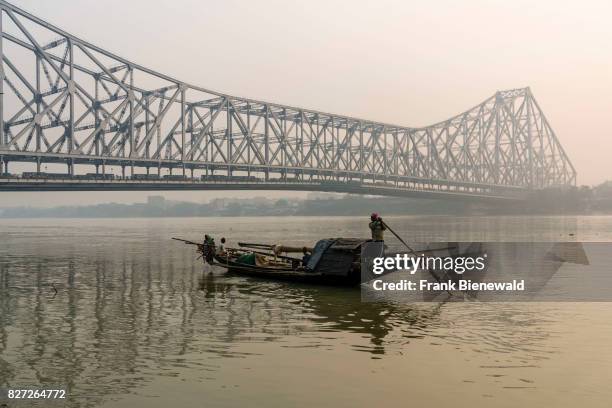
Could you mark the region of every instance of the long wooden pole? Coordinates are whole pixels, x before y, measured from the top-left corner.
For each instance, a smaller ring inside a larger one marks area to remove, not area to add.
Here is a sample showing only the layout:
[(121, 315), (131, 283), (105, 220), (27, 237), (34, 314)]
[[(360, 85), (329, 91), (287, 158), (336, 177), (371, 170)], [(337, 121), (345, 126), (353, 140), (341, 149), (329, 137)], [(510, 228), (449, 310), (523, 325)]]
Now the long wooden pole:
[[(405, 245), (408, 250), (415, 256), (417, 256), (416, 252), (391, 228), (385, 222), (381, 220), (381, 222), (398, 240)], [(430, 269), (428, 269), (428, 271), (437, 282), (441, 282), (441, 279)], [(447, 292), (451, 297), (453, 295), (452, 294), (448, 289)]]
[(416, 256), (417, 255), (415, 251), (395, 232), (390, 226), (383, 221), (381, 219), (381, 223), (403, 244), (404, 244), (409, 251), (413, 253), (412, 254)]

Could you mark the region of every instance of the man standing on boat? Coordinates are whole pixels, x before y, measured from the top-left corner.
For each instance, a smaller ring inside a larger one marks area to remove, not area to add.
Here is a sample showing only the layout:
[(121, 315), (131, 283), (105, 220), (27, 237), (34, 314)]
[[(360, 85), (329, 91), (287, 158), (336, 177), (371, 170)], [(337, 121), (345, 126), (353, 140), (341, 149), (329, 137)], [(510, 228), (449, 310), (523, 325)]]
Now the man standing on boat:
[(212, 263), (214, 259), (215, 247), (215, 245), (214, 238), (207, 234), (205, 234), (203, 243), (202, 248), (202, 254), (207, 263)]
[(371, 214), (371, 222), (369, 223), (369, 227), (371, 231), (372, 241), (379, 242), (384, 241), (384, 231), (386, 230), (386, 226), (383, 222), (382, 217), (379, 216), (379, 214), (375, 212)]

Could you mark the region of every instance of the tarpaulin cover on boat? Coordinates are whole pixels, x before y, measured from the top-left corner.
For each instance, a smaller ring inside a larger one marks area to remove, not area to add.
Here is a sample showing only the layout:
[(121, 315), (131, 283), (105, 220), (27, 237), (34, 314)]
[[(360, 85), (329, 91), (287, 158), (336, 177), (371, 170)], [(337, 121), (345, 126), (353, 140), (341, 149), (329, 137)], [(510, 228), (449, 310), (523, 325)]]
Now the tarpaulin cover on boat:
[(311, 260), (308, 265), (311, 270), (325, 275), (348, 276), (355, 260), (360, 250), (360, 246), (365, 241), (362, 239), (341, 238), (335, 239), (320, 240), (315, 246)]
[(319, 262), (324, 252), (336, 241), (332, 239), (323, 239), (325, 240), (320, 240), (316, 243), (309, 261), (308, 260), (307, 268), (313, 271), (316, 269)]

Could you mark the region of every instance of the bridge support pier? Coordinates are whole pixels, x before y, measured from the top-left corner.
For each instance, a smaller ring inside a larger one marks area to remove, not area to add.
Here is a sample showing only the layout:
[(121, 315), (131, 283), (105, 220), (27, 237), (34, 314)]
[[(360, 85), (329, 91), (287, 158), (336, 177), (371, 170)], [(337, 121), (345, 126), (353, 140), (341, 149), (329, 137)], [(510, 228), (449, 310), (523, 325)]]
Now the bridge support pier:
[(0, 155), (0, 174), (4, 174), (4, 167), (3, 160), (4, 160), (2, 155)]

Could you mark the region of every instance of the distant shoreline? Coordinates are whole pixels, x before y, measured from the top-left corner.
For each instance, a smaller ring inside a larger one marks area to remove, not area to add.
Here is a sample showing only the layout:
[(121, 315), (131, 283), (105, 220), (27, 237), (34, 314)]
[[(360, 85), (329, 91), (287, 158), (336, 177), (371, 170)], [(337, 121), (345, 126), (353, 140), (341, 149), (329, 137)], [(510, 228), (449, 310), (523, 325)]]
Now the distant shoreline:
[(253, 217), (275, 217), (286, 216), (307, 217), (328, 216), (332, 217), (345, 216), (362, 216), (375, 211), (388, 216), (466, 216), (519, 215), (523, 216), (534, 215), (555, 215), (559, 216), (588, 215), (609, 215), (612, 211), (596, 211), (581, 209), (570, 209), (540, 208), (536, 210), (514, 205), (513, 207), (507, 206), (488, 207), (474, 203), (462, 203), (443, 201), (396, 198), (360, 197), (349, 196), (340, 198), (294, 200), (284, 199), (274, 200), (260, 197), (255, 199), (215, 199), (208, 203), (169, 201), (160, 196), (150, 196), (145, 203), (120, 204), (110, 203), (82, 206), (61, 206), (45, 208), (35, 207), (20, 207), (0, 208), (0, 219), (34, 219), (53, 218), (114, 219), (137, 218), (182, 218)]
[(0, 208), (0, 219), (49, 218), (91, 218), (96, 219), (131, 218), (212, 217), (287, 216), (360, 216), (374, 212), (390, 215), (443, 215), (454, 216), (471, 215), (603, 215), (612, 214), (612, 182), (606, 182), (592, 188), (586, 186), (570, 189), (553, 189), (534, 191), (523, 201), (487, 203), (474, 200), (454, 200), (368, 196), (326, 193), (314, 193), (306, 198), (282, 198), (274, 199), (267, 196), (257, 196), (250, 198), (217, 198), (205, 203), (166, 200), (162, 195), (150, 195), (145, 202), (125, 204), (111, 202), (92, 205), (68, 205), (45, 208), (22, 206)]

